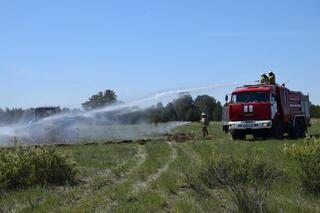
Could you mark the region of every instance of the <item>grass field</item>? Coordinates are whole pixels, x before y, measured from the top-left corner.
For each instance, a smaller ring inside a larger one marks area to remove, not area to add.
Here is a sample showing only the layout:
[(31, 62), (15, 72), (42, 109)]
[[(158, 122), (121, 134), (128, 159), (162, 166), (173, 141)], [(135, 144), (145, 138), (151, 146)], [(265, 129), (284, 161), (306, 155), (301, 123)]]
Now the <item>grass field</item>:
[[(196, 192), (190, 185), (190, 180), (189, 176), (196, 172), (199, 168), (217, 156), (225, 155), (240, 156), (247, 156), (254, 155), (269, 162), (272, 166), (282, 171), (286, 178), (277, 181), (272, 186), (267, 200), (270, 212), (320, 212), (320, 198), (304, 192), (297, 177), (297, 162), (286, 155), (283, 149), (285, 143), (303, 143), (303, 139), (297, 141), (286, 139), (282, 141), (276, 140), (255, 141), (250, 138), (246, 141), (232, 141), (230, 136), (222, 132), (221, 123), (211, 123), (209, 131), (212, 139), (191, 140), (179, 143), (162, 139), (144, 144), (135, 143), (117, 144), (99, 144), (56, 147), (76, 161), (78, 172), (78, 181), (77, 185), (53, 186), (40, 186), (17, 190), (11, 190), (1, 191), (0, 198), (0, 212), (216, 212), (227, 211), (220, 209), (212, 199)], [(190, 124), (173, 129), (173, 133), (190, 133), (200, 137), (201, 129), (198, 124)], [(310, 134), (320, 134), (320, 120), (313, 120), (313, 125), (310, 129)], [(223, 202), (228, 202), (228, 193), (224, 190), (216, 190)]]

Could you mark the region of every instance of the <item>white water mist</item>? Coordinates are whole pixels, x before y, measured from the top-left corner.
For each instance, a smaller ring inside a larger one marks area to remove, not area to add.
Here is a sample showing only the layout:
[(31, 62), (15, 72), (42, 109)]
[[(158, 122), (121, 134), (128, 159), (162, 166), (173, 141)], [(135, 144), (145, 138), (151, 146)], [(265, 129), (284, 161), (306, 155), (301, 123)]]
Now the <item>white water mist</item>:
[(126, 139), (135, 138), (168, 132), (171, 129), (181, 124), (180, 122), (176, 122), (165, 125), (164, 123), (157, 127), (145, 124), (131, 128), (129, 125), (111, 125), (99, 127), (94, 124), (94, 121), (99, 114), (110, 112), (125, 113), (142, 110), (158, 102), (176, 98), (179, 93), (192, 93), (217, 89), (232, 86), (239, 85), (239, 83), (227, 83), (223, 84), (214, 84), (205, 86), (183, 89), (179, 89), (156, 93), (148, 97), (126, 103), (110, 105), (102, 108), (86, 112), (69, 113), (65, 113), (42, 119), (34, 124), (30, 125), (22, 124), (10, 126), (0, 127), (0, 145), (2, 144), (9, 145), (14, 137), (22, 138), (21, 142), (30, 143), (53, 143), (57, 142), (62, 143), (72, 141), (83, 138), (94, 139), (100, 139), (104, 138), (113, 139)]

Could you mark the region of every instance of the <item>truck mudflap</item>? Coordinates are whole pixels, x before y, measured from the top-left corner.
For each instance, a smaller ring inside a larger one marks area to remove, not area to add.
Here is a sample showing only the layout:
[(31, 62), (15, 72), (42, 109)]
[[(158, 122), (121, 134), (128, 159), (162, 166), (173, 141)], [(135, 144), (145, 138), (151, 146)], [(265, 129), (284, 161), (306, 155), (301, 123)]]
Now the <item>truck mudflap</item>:
[(255, 129), (271, 129), (272, 127), (272, 120), (261, 120), (259, 121), (230, 121), (228, 124), (229, 130), (238, 130)]

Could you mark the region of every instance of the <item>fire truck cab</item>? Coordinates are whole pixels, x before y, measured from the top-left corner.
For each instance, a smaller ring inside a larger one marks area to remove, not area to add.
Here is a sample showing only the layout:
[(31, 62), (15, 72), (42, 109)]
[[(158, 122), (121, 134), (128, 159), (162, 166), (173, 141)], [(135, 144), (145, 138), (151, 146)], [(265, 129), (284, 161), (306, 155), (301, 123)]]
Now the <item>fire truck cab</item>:
[(247, 134), (253, 134), (254, 137), (258, 137), (267, 138), (269, 135), (281, 139), (285, 133), (288, 133), (289, 137), (295, 138), (304, 137), (308, 127), (310, 126), (310, 109), (309, 96), (304, 95), (300, 92), (291, 91), (284, 86), (265, 84), (258, 84), (256, 85), (247, 85), (237, 88), (232, 92), (230, 101), (228, 104), (228, 123), (224, 125), (224, 129), (228, 129), (234, 139), (245, 139)]

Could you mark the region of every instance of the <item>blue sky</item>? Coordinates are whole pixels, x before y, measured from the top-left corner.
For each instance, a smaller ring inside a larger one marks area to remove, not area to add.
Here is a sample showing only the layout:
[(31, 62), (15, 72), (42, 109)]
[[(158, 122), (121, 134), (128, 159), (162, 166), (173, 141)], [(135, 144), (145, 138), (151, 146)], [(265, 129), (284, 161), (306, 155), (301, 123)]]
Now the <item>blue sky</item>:
[[(310, 93), (311, 101), (320, 105), (320, 1), (286, 0), (281, 1), (261, 0), (190, 1), (186, 0), (112, 1), (78, 1), (74, 0), (36, 1), (0, 0), (0, 107), (29, 107), (43, 105), (57, 105), (71, 107), (78, 107), (91, 95), (101, 90), (114, 89), (121, 100), (127, 100), (143, 97), (154, 92), (168, 89), (192, 87), (218, 83), (229, 83), (257, 80), (261, 72), (273, 69), (280, 82), (290, 81), (287, 85), (292, 89)], [(221, 101), (225, 94), (231, 91), (232, 87), (209, 92)]]

